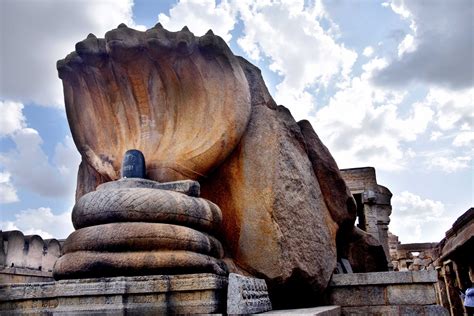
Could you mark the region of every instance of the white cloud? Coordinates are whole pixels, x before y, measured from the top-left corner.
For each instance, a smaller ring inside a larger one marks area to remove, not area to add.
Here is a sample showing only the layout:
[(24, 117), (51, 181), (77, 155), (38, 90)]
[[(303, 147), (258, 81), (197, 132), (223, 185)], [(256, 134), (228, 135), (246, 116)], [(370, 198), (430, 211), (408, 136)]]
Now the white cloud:
[(394, 194), (392, 201), (392, 209), (391, 222), (389, 227), (391, 232), (399, 236), (404, 236), (400, 239), (402, 243), (422, 242), (439, 242), (444, 236), (445, 231), (449, 229), (455, 218), (452, 218), (446, 214), (445, 207), (442, 202), (421, 197), (411, 192), (404, 191), (399, 194)]
[(26, 126), (26, 120), (22, 112), (23, 108), (23, 104), (17, 102), (9, 101), (0, 101), (0, 138), (11, 134), (21, 129)]
[(407, 53), (411, 53), (415, 51), (416, 50), (416, 46), (414, 37), (410, 34), (407, 34), (404, 39), (400, 43), (398, 47), (398, 57), (402, 57), (403, 55)]
[(453, 153), (443, 156), (439, 154), (433, 154), (426, 160), (427, 167), (431, 169), (440, 170), (446, 173), (452, 173), (467, 169), (471, 166), (472, 156), (457, 156)]
[(42, 148), (43, 140), (35, 129), (28, 128), (23, 128), (10, 137), (15, 144), (15, 148), (9, 151), (0, 154), (0, 163), (6, 170), (12, 174), (12, 179), (16, 186), (24, 188), (45, 196), (66, 196), (69, 194), (73, 194), (75, 185), (75, 175), (79, 162), (79, 155), (73, 146), (69, 138), (65, 139), (64, 143), (60, 143), (56, 149), (55, 156), (53, 160), (60, 164), (54, 165), (50, 163), (48, 157)]
[(0, 204), (6, 204), (16, 202), (19, 200), (17, 194), (16, 190), (10, 180), (11, 176), (11, 174), (7, 172), (0, 172)]
[(72, 195), (75, 187), (77, 169), (80, 161), (80, 157), (70, 136), (66, 136), (63, 142), (57, 143), (52, 159), (52, 163), (42, 147), (43, 141), (40, 135), (35, 129), (29, 128), (22, 112), (23, 106), (21, 103), (15, 103), (10, 101), (6, 101), (0, 104), (6, 112), (9, 119), (5, 120), (9, 122), (9, 127), (4, 129), (4, 134), (16, 145), (8, 151), (0, 152), (0, 165), (4, 171), (1, 178), (2, 199), (12, 202), (18, 200), (15, 189), (15, 187), (28, 190), (46, 196), (53, 196), (57, 197), (62, 196)]
[(29, 209), (23, 210), (15, 214), (15, 219), (12, 221), (4, 221), (0, 222), (0, 230), (20, 230), (26, 235), (30, 235), (35, 234), (40, 235), (43, 239), (52, 238), (62, 239), (67, 237), (74, 229), (72, 223), (70, 212), (65, 212), (57, 215), (53, 213), (51, 209), (47, 207), (42, 207), (35, 209)]
[(377, 73), (374, 79), (379, 84), (386, 86), (404, 87), (414, 81), (446, 87), (452, 89), (463, 89), (474, 85), (474, 65), (472, 57), (474, 53), (474, 38), (472, 34), (472, 22), (474, 18), (474, 13), (471, 0), (441, 1), (390, 0), (392, 10), (403, 18), (409, 21), (412, 34), (407, 34), (399, 46), (398, 54), (388, 66)]
[(232, 37), (230, 33), (233, 29), (236, 22), (235, 17), (235, 13), (230, 4), (226, 0), (222, 1), (217, 5), (214, 0), (182, 0), (170, 9), (169, 16), (161, 12), (158, 17), (159, 22), (167, 29), (171, 31), (180, 31), (185, 25), (197, 36), (202, 36), (211, 28), (216, 35), (220, 36), (228, 43)]
[(402, 115), (398, 111), (404, 99), (405, 93), (383, 89), (373, 85), (370, 80), (372, 73), (384, 65), (384, 59), (373, 59), (363, 66), (364, 71), (361, 76), (352, 78), (350, 85), (336, 92), (330, 99), (327, 105), (321, 108), (312, 119), (319, 135), (331, 151), (340, 167), (344, 168), (365, 165), (370, 165), (382, 170), (397, 170), (403, 168), (410, 157), (414, 157), (413, 149), (405, 150), (403, 145), (407, 142), (415, 141), (420, 134), (424, 133), (434, 113), (429, 106), (423, 103), (412, 104), (406, 114)]
[(454, 91), (438, 88), (431, 88), (428, 93), (423, 103), (432, 108), (436, 111), (436, 123), (441, 130), (464, 129), (474, 129), (474, 110), (473, 112), (474, 103), (473, 99), (474, 95), (474, 88)]
[(373, 55), (374, 51), (374, 50), (372, 46), (369, 46), (365, 47), (363, 51), (363, 55), (366, 57), (371, 57)]
[(443, 134), (442, 132), (438, 131), (432, 131), (430, 138), (431, 141), (435, 141), (440, 138), (440, 136), (444, 135)]
[[(357, 56), (355, 52), (348, 49), (341, 44), (336, 43), (337, 27), (328, 17), (321, 2), (317, 1), (307, 5), (302, 1), (283, 1), (265, 2), (235, 1), (234, 4), (238, 10), (244, 27), (243, 34), (237, 41), (240, 47), (255, 61), (267, 56), (271, 70), (284, 78), (276, 87), (275, 101), (280, 104), (284, 104), (290, 109), (297, 120), (307, 117), (314, 108), (314, 97), (308, 90), (317, 85), (325, 87), (333, 81), (341, 78), (347, 80)], [(330, 26), (326, 30), (322, 26), (322, 21)]]
[(465, 131), (461, 132), (454, 138), (453, 145), (457, 147), (464, 147), (462, 146), (470, 147), (474, 147), (474, 131)]
[(0, 12), (0, 29), (2, 40), (2, 56), (0, 60), (1, 77), (0, 82), (0, 97), (4, 99), (18, 100), (24, 103), (30, 102), (50, 106), (62, 106), (63, 102), (62, 86), (56, 71), (56, 61), (63, 58), (74, 49), (75, 43), (85, 38), (88, 33), (94, 33), (99, 36), (103, 36), (105, 32), (115, 27), (122, 22), (133, 27), (132, 12), (133, 0), (107, 0), (93, 1), (71, 0), (67, 1), (55, 0), (30, 1), (3, 0)]

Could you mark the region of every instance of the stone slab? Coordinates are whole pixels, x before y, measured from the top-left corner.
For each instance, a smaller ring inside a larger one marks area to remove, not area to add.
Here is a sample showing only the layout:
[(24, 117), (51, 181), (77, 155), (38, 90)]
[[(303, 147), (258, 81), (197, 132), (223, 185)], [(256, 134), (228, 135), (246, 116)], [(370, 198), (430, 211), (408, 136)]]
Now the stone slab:
[(341, 262), (345, 272), (348, 273), (353, 273), (353, 271), (350, 263), (349, 260), (341, 258)]
[(265, 312), (272, 309), (267, 287), (265, 280), (250, 277), (246, 277), (235, 273), (230, 273), (228, 283), (227, 306), (227, 314), (249, 314)]
[(401, 315), (406, 316), (449, 316), (448, 310), (441, 306), (437, 305), (425, 305), (421, 306), (417, 305), (401, 305), (399, 306), (380, 306), (346, 307), (341, 307), (341, 315), (361, 316), (372, 315), (397, 316)]
[(427, 270), (425, 271), (381, 272), (363, 273), (341, 274), (334, 274), (330, 282), (330, 286), (335, 287), (357, 285), (391, 284), (400, 284), (423, 283), (437, 283), (437, 272), (433, 270), (431, 271)]
[(151, 180), (138, 178), (125, 178), (115, 181), (107, 182), (102, 184), (97, 187), (97, 190), (111, 190), (129, 188), (151, 188), (156, 189), (167, 190), (182, 193), (194, 197), (200, 197), (200, 186), (199, 182), (191, 180), (184, 180), (169, 182), (159, 182)]
[(119, 314), (130, 314), (145, 315), (170, 314), (221, 313), (225, 311), (225, 304), (227, 284), (227, 277), (210, 274), (190, 274), (188, 275), (165, 275), (87, 279), (25, 284), (10, 284), (0, 285), (0, 314), (54, 313), (60, 315)]
[(354, 306), (377, 305), (386, 305), (385, 294), (385, 286), (381, 285), (374, 285), (372, 286), (351, 286), (334, 288), (330, 289), (329, 294), (329, 304), (334, 305), (343, 306)]
[(261, 314), (285, 315), (289, 315), (316, 316), (341, 316), (341, 306), (319, 306), (317, 307), (308, 308), (300, 309), (276, 310), (262, 313)]
[(405, 285), (392, 285), (387, 287), (387, 297), (388, 305), (421, 305), (436, 304), (436, 294), (434, 286), (427, 286), (423, 284), (414, 284), (409, 286)]

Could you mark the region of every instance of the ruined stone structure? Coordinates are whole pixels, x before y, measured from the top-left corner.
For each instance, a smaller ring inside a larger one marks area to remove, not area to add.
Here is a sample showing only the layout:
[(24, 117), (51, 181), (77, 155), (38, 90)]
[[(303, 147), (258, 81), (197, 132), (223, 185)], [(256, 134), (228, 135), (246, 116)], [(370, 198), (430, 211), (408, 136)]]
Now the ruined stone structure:
[[(390, 216), (392, 209), (390, 199), (391, 201), (392, 194), (389, 189), (377, 183), (375, 169), (371, 167), (342, 169), (341, 173), (357, 204), (357, 227), (369, 235), (363, 237), (367, 240), (366, 244), (371, 245), (374, 249), (381, 244), (387, 264), (384, 270), (381, 266), (384, 260), (379, 250), (377, 258), (371, 258), (359, 253), (360, 259), (377, 260), (377, 267), (370, 268), (366, 268), (365, 271), (385, 270), (392, 267), (390, 255), (388, 232), (388, 226), (390, 222)], [(357, 255), (357, 251), (353, 251), (353, 255)], [(377, 252), (375, 249), (372, 254)]]
[(391, 259), (397, 271), (403, 271), (434, 270), (438, 271), (437, 298), (438, 303), (450, 311), (451, 315), (462, 315), (465, 311), (460, 295), (460, 291), (465, 292), (466, 289), (473, 286), (474, 278), (474, 209), (470, 208), (452, 224), (452, 228), (447, 231), (444, 238), (438, 243), (429, 243), (399, 244), (397, 236), (393, 235), (390, 237), (391, 241)]
[(54, 264), (61, 254), (61, 242), (55, 239), (51, 239), (43, 240), (39, 235), (29, 235), (25, 236), (21, 231), (0, 231), (0, 284), (5, 283), (45, 282), (52, 280), (52, 272)]
[(459, 315), (466, 311), (463, 305), (459, 294), (459, 290), (465, 291), (468, 288), (474, 286), (474, 208), (470, 208), (453, 223), (452, 228), (447, 231), (444, 238), (440, 242), (438, 246), (439, 253), (434, 265), (439, 275), (439, 298), (440, 304), (447, 308), (454, 315)]
[(402, 244), (398, 245), (395, 253), (391, 254), (391, 261), (394, 266), (394, 270), (399, 271), (407, 271), (430, 270), (434, 270), (433, 262), (438, 256), (438, 243), (413, 243), (411, 244)]

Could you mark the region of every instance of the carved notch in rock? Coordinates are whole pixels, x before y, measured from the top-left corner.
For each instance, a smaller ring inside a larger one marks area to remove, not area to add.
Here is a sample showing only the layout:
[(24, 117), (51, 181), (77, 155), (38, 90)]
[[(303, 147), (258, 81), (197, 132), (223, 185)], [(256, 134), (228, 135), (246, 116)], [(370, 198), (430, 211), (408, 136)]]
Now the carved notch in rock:
[(185, 179), (197, 179), (219, 165), (237, 145), (247, 125), (250, 114), (250, 96), (247, 80), (236, 58), (222, 39), (210, 32), (201, 37), (195, 37), (186, 27), (178, 32), (169, 32), (159, 24), (143, 33), (121, 24), (118, 28), (107, 32), (104, 40), (91, 34), (84, 40), (76, 44), (76, 50), (57, 63), (59, 76), (63, 81), (67, 116), (74, 140), (79, 151), (88, 164), (107, 181), (119, 179), (121, 158), (128, 149), (135, 148), (143, 152), (147, 160), (148, 178), (158, 181), (171, 181)]

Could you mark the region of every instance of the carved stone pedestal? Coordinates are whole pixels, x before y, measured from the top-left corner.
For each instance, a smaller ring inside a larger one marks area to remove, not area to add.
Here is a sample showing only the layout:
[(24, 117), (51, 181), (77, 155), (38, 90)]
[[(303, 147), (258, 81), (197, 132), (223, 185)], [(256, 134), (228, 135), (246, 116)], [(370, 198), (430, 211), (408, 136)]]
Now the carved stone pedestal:
[(201, 274), (173, 275), (156, 275), (133, 277), (119, 277), (69, 280), (63, 280), (56, 282), (0, 285), (0, 315), (40, 314), (67, 315), (92, 315), (96, 314), (107, 315), (148, 315), (225, 313), (225, 308), (227, 285), (227, 277), (206, 273)]

